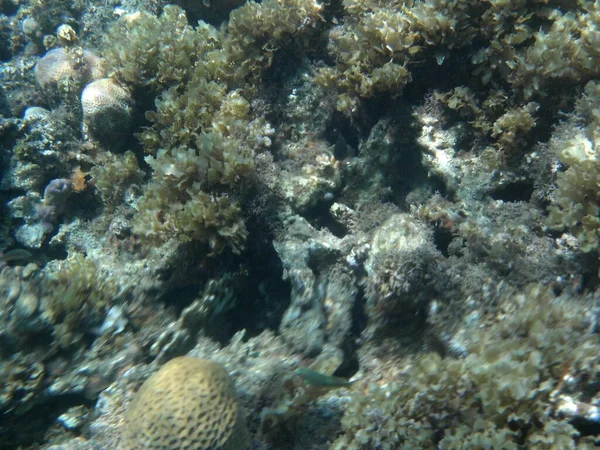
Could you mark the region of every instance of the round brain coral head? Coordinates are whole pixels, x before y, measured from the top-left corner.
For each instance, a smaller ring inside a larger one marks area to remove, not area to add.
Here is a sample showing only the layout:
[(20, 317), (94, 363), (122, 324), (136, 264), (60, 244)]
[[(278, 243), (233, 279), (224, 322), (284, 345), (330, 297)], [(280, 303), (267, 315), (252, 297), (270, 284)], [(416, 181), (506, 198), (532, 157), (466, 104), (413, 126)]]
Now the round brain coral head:
[(99, 78), (105, 76), (106, 70), (106, 64), (102, 58), (87, 50), (80, 49), (74, 50), (62, 48), (56, 48), (47, 52), (37, 63), (34, 69), (35, 80), (45, 94), (53, 98), (64, 99), (69, 92), (75, 91), (79, 92), (82, 86), (91, 81)]
[(233, 383), (224, 368), (219, 364), (206, 360), (189, 357), (179, 357), (170, 361), (148, 379), (144, 383), (129, 406), (123, 435), (122, 450), (227, 450), (243, 450), (248, 448), (249, 438), (236, 397)]
[(129, 129), (131, 117), (131, 106), (133, 101), (128, 90), (111, 78), (101, 78), (87, 85), (81, 95), (81, 102), (83, 113), (84, 132), (102, 143), (114, 144), (120, 141)]
[(53, 85), (57, 85), (67, 78), (75, 75), (75, 63), (64, 48), (57, 48), (49, 51), (36, 63), (34, 70), (35, 78), (38, 85), (43, 89), (45, 89)]

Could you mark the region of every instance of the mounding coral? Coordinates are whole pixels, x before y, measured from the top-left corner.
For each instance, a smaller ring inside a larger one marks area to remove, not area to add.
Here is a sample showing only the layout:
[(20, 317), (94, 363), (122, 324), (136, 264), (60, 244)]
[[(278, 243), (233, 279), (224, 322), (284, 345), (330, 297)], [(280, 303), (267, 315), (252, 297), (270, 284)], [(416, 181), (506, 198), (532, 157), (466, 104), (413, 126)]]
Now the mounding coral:
[(167, 447), (173, 450), (195, 449), (200, 450), (243, 450), (249, 446), (249, 437), (241, 410), (235, 396), (235, 388), (228, 374), (220, 364), (207, 360), (190, 357), (179, 357), (170, 361), (144, 383), (129, 406), (123, 434), (123, 450), (162, 449)]

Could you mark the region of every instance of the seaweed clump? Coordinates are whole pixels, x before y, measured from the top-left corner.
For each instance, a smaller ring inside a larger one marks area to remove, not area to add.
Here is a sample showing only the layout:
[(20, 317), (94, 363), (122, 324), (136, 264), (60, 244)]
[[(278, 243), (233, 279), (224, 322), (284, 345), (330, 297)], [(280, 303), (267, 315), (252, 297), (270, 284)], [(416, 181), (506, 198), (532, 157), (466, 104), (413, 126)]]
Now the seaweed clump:
[(545, 3), (511, 2), (496, 0), (487, 2), (446, 0), (404, 2), (400, 1), (385, 2), (378, 0), (365, 1), (343, 0), (345, 23), (333, 28), (329, 35), (329, 50), (335, 61), (334, 65), (318, 71), (316, 79), (318, 83), (337, 88), (340, 97), (339, 108), (343, 110), (355, 103), (356, 99), (370, 97), (379, 92), (399, 94), (404, 86), (411, 81), (414, 68), (426, 66), (430, 62), (442, 66), (451, 58), (461, 58), (462, 62), (470, 61), (474, 73), (485, 86), (494, 81), (509, 83), (515, 92), (515, 96), (524, 99), (546, 95), (551, 81), (560, 79), (575, 82), (597, 75), (598, 67), (593, 63), (598, 55), (598, 25), (600, 21), (599, 6), (592, 2), (570, 2), (554, 9)]
[(43, 318), (53, 325), (53, 332), (57, 346), (64, 348), (74, 345), (102, 323), (111, 304), (121, 292), (120, 285), (113, 277), (99, 270), (98, 265), (81, 254), (76, 254), (59, 263), (56, 267), (48, 273), (41, 288), (41, 292), (49, 292), (52, 294), (41, 299), (41, 309)]
[(580, 98), (574, 114), (564, 127), (559, 128), (551, 143), (555, 150), (559, 160), (567, 168), (557, 173), (556, 188), (552, 194), (549, 209), (548, 223), (553, 228), (559, 230), (567, 229), (577, 240), (582, 251), (587, 252), (597, 251), (600, 237), (600, 165), (600, 156), (598, 149), (600, 134), (600, 110), (597, 105), (600, 98), (600, 83), (590, 81), (585, 88), (584, 95)]
[(539, 119), (555, 115), (559, 105), (569, 105), (578, 85), (599, 75), (597, 63), (599, 43), (600, 8), (596, 2), (530, 2), (433, 0), (412, 2), (371, 0), (365, 1), (343, 0), (342, 21), (329, 30), (327, 49), (332, 63), (315, 71), (315, 82), (337, 95), (337, 109), (347, 115), (356, 116), (368, 100), (402, 96), (410, 82), (416, 84), (414, 92), (430, 89), (469, 89), (473, 101), (456, 101), (470, 117), (469, 121), (484, 138), (512, 156), (520, 156), (530, 150), (532, 142), (548, 130)]
[(221, 30), (201, 21), (196, 28), (188, 26), (184, 11), (175, 6), (167, 6), (160, 17), (139, 13), (122, 18), (109, 34), (104, 53), (116, 77), (124, 82), (134, 93), (150, 90), (155, 93), (155, 109), (146, 112), (146, 119), (152, 124), (137, 135), (147, 153), (146, 160), (153, 173), (136, 206), (138, 212), (134, 221), (134, 232), (143, 237), (162, 240), (174, 237), (204, 242), (213, 254), (228, 248), (239, 253), (247, 236), (243, 215), (243, 193), (254, 180), (254, 156), (269, 147), (273, 130), (263, 117), (256, 117), (251, 107), (261, 76), (271, 63), (280, 43), (292, 34), (299, 36), (309, 33), (321, 19), (320, 5), (312, 1), (296, 0), (293, 5), (284, 6), (277, 1), (249, 2), (232, 13), (228, 25)]
[[(109, 308), (121, 293), (120, 284), (111, 274), (101, 270), (95, 262), (79, 253), (75, 253), (64, 261), (50, 263), (42, 272), (33, 262), (24, 267), (8, 267), (4, 269), (0, 278), (0, 291), (7, 299), (8, 322), (4, 324), (7, 334), (3, 337), (10, 342), (18, 336), (19, 342), (15, 345), (27, 352), (34, 351), (38, 348), (44, 348), (46, 353), (53, 354), (55, 350), (66, 349), (78, 350), (102, 323)], [(28, 349), (32, 342), (37, 343)], [(51, 334), (51, 338), (45, 337)]]
[(416, 448), (429, 449), (534, 448), (539, 449), (576, 448), (594, 448), (594, 438), (581, 437), (577, 429), (559, 412), (560, 398), (582, 407), (599, 393), (589, 382), (578, 388), (580, 398), (564, 396), (561, 391), (564, 379), (595, 380), (600, 368), (598, 356), (600, 350), (593, 326), (598, 305), (596, 300), (590, 309), (590, 299), (580, 301), (566, 294), (557, 297), (550, 287), (531, 286), (525, 292), (506, 296), (498, 309), (483, 326), (472, 327), (469, 337), (468, 355), (464, 359), (444, 358), (435, 353), (424, 354), (403, 370), (406, 378), (382, 380), (368, 385), (365, 393), (355, 389), (350, 394), (352, 399), (341, 423), (345, 433), (332, 445), (331, 449), (403, 449)]
[(131, 188), (137, 184), (141, 184), (144, 175), (139, 166), (135, 155), (132, 151), (127, 151), (122, 155), (110, 153), (106, 153), (99, 159), (98, 164), (91, 168), (90, 173), (94, 186), (99, 192), (106, 207), (110, 210), (125, 200), (126, 194)]
[(389, 93), (397, 96), (412, 79), (410, 66), (423, 59), (433, 57), (441, 64), (452, 49), (459, 48), (469, 43), (476, 34), (470, 24), (474, 2), (456, 1), (407, 2), (395, 1), (389, 3), (376, 1), (367, 2), (345, 1), (346, 22), (330, 31), (328, 48), (335, 60), (335, 65), (317, 70), (316, 83), (338, 91), (337, 109), (341, 111), (351, 111), (357, 109), (359, 98), (373, 97), (376, 93)]

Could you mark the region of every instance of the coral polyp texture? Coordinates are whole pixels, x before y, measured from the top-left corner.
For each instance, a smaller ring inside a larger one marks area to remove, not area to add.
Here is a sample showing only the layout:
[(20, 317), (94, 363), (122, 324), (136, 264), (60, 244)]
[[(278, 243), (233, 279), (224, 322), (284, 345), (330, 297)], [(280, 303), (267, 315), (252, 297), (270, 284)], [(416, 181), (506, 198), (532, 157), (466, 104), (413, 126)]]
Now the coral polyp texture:
[(83, 119), (84, 131), (101, 140), (105, 140), (109, 138), (122, 137), (128, 130), (132, 112), (132, 99), (129, 91), (115, 80), (111, 78), (102, 78), (92, 82), (85, 87), (81, 95), (81, 103), (83, 114)]
[(78, 93), (86, 83), (105, 76), (107, 68), (104, 61), (91, 51), (80, 48), (64, 48), (60, 47), (48, 51), (37, 63), (34, 70), (36, 82), (45, 94), (54, 97), (64, 98), (70, 93)]
[(247, 431), (236, 396), (233, 383), (226, 371), (220, 364), (207, 360), (190, 357), (178, 357), (165, 364), (161, 369), (146, 380), (132, 401), (127, 412), (124, 432), (122, 438), (122, 450), (155, 450), (168, 448), (170, 450), (245, 450), (249, 444)]

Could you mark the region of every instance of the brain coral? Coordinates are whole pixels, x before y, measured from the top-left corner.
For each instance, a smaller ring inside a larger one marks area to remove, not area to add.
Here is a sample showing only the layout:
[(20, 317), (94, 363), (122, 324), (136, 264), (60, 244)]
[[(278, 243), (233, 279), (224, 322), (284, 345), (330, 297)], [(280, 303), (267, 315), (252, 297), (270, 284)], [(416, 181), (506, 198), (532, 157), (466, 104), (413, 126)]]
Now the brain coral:
[(92, 82), (86, 86), (81, 95), (81, 103), (83, 114), (84, 131), (97, 138), (119, 137), (128, 129), (131, 115), (131, 106), (133, 101), (128, 90), (122, 86), (112, 78), (102, 78)]
[(143, 383), (128, 409), (121, 450), (148, 450), (159, 449), (180, 450), (242, 450), (248, 447), (248, 435), (235, 394), (234, 386), (225, 369), (219, 364), (206, 360), (189, 357), (179, 357), (170, 361)]
[(100, 58), (90, 51), (79, 48), (77, 49), (56, 48), (47, 52), (37, 63), (34, 69), (35, 80), (42, 90), (46, 93), (55, 94), (67, 89), (72, 85), (78, 86), (82, 86), (91, 81), (102, 77), (106, 74), (106, 69), (104, 60)]

